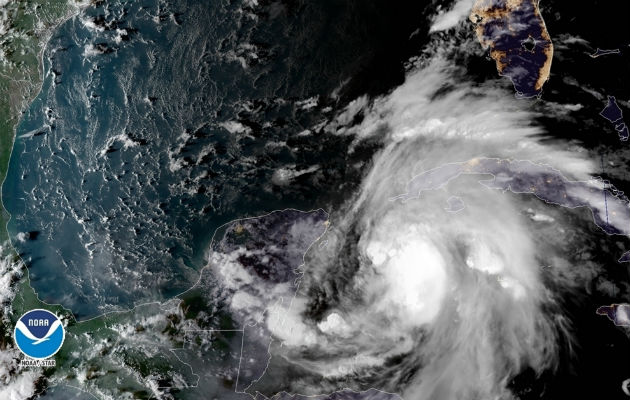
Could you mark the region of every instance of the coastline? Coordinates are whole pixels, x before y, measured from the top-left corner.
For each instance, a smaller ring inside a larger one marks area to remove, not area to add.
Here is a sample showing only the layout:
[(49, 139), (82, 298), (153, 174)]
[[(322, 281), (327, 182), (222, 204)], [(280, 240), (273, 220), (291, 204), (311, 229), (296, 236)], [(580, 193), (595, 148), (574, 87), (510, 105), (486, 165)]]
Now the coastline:
[[(0, 181), (3, 186), (7, 175), (17, 129), (24, 112), (40, 92), (44, 79), (44, 69), (43, 56), (45, 49), (56, 28), (88, 6), (91, 2), (76, 0), (41, 0), (31, 1), (19, 0), (4, 4), (0, 18)], [(8, 393), (28, 396), (40, 393), (45, 389), (45, 372), (18, 368), (14, 363), (20, 358), (20, 354), (12, 345), (12, 322), (25, 308), (41, 308), (42, 304), (58, 312), (67, 313), (61, 307), (46, 305), (40, 301), (30, 284), (27, 269), (10, 242), (7, 226), (10, 217), (0, 198), (0, 256), (1, 260), (0, 277), (3, 285), (2, 304), (0, 311), (0, 352), (5, 353), (2, 358), (2, 363), (7, 364), (2, 377), (5, 384), (0, 391), (0, 396)], [(0, 185), (0, 196), (3, 189)]]

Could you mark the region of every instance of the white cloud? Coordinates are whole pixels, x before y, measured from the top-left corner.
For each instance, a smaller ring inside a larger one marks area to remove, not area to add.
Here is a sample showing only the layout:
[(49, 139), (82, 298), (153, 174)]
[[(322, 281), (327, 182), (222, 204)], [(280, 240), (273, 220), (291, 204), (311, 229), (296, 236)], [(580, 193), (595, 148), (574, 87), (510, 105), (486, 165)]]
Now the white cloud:
[(472, 9), (473, 4), (475, 0), (458, 0), (450, 11), (442, 11), (435, 17), (429, 31), (434, 32), (447, 30), (456, 26), (461, 21), (467, 19)]
[[(532, 122), (538, 114), (508, 91), (490, 84), (476, 85), (463, 81), (456, 67), (438, 55), (421, 69), (409, 72), (405, 82), (389, 94), (373, 100), (362, 98), (352, 103), (326, 128), (329, 133), (354, 135), (356, 143), (367, 138), (379, 138), (384, 146), (373, 158), (360, 189), (331, 223), (332, 228), (325, 237), (326, 248), (314, 253), (305, 267), (304, 287), (289, 314), (297, 334), (284, 338), (287, 349), (282, 356), (323, 376), (360, 376), (362, 369), (382, 365), (393, 356), (401, 356), (400, 371), (422, 365), (411, 382), (405, 382), (403, 399), (457, 398), (458, 393), (474, 393), (481, 398), (510, 398), (506, 383), (525, 366), (540, 372), (556, 363), (557, 337), (568, 334), (560, 318), (549, 314), (549, 309), (561, 313), (545, 285), (538, 258), (543, 253), (553, 261), (552, 279), (559, 285), (573, 285), (588, 277), (594, 266), (587, 264), (577, 272), (563, 253), (570, 229), (564, 215), (544, 203), (525, 203), (523, 198), (479, 185), (480, 176), (461, 176), (449, 182), (434, 182), (435, 190), (423, 191), (419, 199), (391, 201), (415, 175), (439, 167), (483, 157), (502, 159), (522, 159), (548, 164), (572, 179), (588, 179), (596, 166), (578, 147), (539, 141), (545, 132)], [(334, 301), (320, 321), (306, 318), (309, 288)], [(454, 195), (467, 205), (457, 213), (449, 213), (443, 206)], [(347, 239), (357, 235), (356, 251), (348, 251)], [(352, 125), (356, 114), (363, 113), (362, 123)], [(349, 272), (344, 269), (349, 263), (357, 268)], [(532, 223), (532, 218), (555, 223)], [(388, 386), (396, 378), (388, 375)], [(316, 361), (308, 355), (318, 353)]]
[(0, 351), (0, 398), (8, 400), (22, 400), (33, 396), (35, 392), (35, 383), (41, 375), (40, 369), (20, 369), (18, 365), (20, 354), (19, 350), (9, 347)]

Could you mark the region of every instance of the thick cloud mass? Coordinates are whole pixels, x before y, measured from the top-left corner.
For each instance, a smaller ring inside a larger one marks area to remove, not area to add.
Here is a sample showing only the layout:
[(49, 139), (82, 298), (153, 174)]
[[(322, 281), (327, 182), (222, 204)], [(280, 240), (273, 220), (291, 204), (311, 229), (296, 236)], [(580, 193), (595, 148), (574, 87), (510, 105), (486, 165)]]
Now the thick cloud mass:
[[(552, 287), (571, 290), (593, 274), (597, 267), (587, 262), (574, 269), (562, 245), (572, 231), (559, 206), (547, 204), (527, 194), (517, 194), (488, 188), (478, 183), (489, 175), (465, 175), (443, 183), (431, 182), (438, 189), (422, 192), (419, 197), (405, 200), (398, 196), (415, 175), (450, 163), (477, 162), (478, 157), (525, 160), (554, 167), (571, 180), (587, 180), (595, 167), (580, 149), (538, 140), (543, 132), (531, 122), (535, 116), (528, 104), (491, 85), (477, 86), (459, 80), (457, 71), (437, 55), (430, 63), (410, 71), (405, 83), (388, 95), (370, 102), (360, 98), (325, 128), (332, 134), (354, 135), (357, 142), (371, 137), (383, 140), (383, 148), (375, 155), (358, 193), (331, 218), (331, 230), (323, 237), (323, 243), (309, 252), (303, 285), (293, 303), (287, 325), (269, 328), (283, 344), (274, 351), (292, 363), (326, 379), (315, 388), (306, 383), (293, 383), (295, 391), (319, 393), (350, 381), (399, 393), (406, 399), (513, 398), (507, 383), (527, 367), (538, 373), (556, 366), (560, 343), (571, 343), (571, 330)], [(449, 206), (453, 196), (462, 202), (457, 212)], [(357, 127), (346, 125), (361, 113), (363, 120)]]

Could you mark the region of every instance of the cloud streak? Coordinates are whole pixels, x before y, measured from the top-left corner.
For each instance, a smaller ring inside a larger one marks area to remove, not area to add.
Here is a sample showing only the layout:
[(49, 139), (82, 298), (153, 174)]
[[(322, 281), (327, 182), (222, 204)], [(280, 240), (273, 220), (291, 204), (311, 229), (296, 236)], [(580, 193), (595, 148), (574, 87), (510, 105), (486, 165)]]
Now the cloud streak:
[[(557, 366), (560, 343), (572, 342), (571, 327), (560, 305), (557, 287), (570, 291), (597, 273), (598, 265), (586, 262), (578, 271), (572, 265), (563, 243), (570, 231), (570, 222), (556, 209), (530, 195), (509, 194), (478, 184), (486, 176), (462, 175), (412, 200), (395, 199), (412, 178), (425, 171), (451, 163), (472, 162), (479, 157), (528, 160), (557, 168), (568, 178), (589, 180), (595, 165), (580, 152), (563, 145), (539, 141), (545, 132), (531, 122), (536, 114), (505, 91), (488, 84), (481, 87), (462, 80), (460, 71), (438, 55), (430, 63), (409, 73), (405, 83), (386, 96), (374, 100), (354, 102), (325, 128), (332, 133), (355, 136), (357, 142), (371, 137), (383, 141), (383, 149), (376, 154), (358, 193), (332, 219), (332, 227), (325, 237), (325, 246), (309, 252), (303, 286), (286, 320), (292, 329), (270, 330), (285, 343), (276, 354), (324, 378), (318, 387), (332, 388), (351, 379), (401, 394), (405, 399), (462, 398), (511, 398), (508, 382), (526, 367), (539, 373)], [(465, 205), (457, 214), (448, 212), (448, 200), (456, 195)], [(319, 391), (303, 381), (293, 388), (302, 392)], [(360, 125), (349, 125), (350, 113), (364, 115)]]

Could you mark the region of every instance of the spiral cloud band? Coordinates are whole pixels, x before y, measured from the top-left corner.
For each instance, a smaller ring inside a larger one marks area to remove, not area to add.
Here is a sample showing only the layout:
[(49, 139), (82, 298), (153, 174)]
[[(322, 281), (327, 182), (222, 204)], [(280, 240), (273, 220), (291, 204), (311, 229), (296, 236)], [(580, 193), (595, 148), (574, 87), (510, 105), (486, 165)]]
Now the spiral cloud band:
[[(442, 84), (458, 74), (438, 57), (409, 72), (406, 82), (387, 96), (372, 101), (357, 99), (325, 128), (333, 134), (354, 135), (356, 142), (378, 136), (384, 144), (368, 167), (360, 191), (331, 217), (331, 228), (308, 253), (301, 287), (289, 306), (284, 308), (282, 321), (269, 317), (268, 328), (278, 341), (269, 348), (273, 357), (279, 357), (324, 380), (295, 380), (291, 391), (314, 394), (338, 389), (350, 383), (399, 393), (405, 399), (512, 398), (509, 381), (526, 368), (538, 373), (555, 368), (561, 346), (571, 347), (571, 322), (564, 315), (556, 290), (571, 291), (596, 274), (599, 267), (591, 261), (575, 266), (564, 245), (574, 231), (565, 211), (575, 208), (591, 209), (593, 218), (584, 223), (600, 226), (604, 232), (621, 233), (611, 221), (604, 227), (601, 203), (605, 184), (592, 178), (594, 164), (578, 149), (539, 140), (544, 132), (532, 123), (535, 113), (496, 87), (479, 88), (465, 82), (445, 88)], [(609, 200), (621, 214), (628, 211), (624, 199), (609, 192)], [(552, 184), (564, 194), (564, 202), (545, 197)], [(364, 115), (360, 125), (347, 126), (359, 112)], [(448, 205), (457, 200), (457, 209)]]
[[(300, 379), (293, 379), (287, 392), (313, 395), (343, 389), (380, 390), (398, 394), (405, 399), (464, 399), (515, 398), (510, 383), (522, 371), (530, 370), (537, 374), (555, 370), (561, 352), (570, 354), (573, 341), (571, 321), (564, 313), (561, 294), (576, 292), (602, 268), (589, 258), (577, 262), (567, 243), (576, 242), (577, 220), (602, 234), (626, 235), (622, 223), (630, 217), (625, 196), (600, 179), (594, 179), (595, 165), (579, 147), (543, 139), (546, 132), (535, 124), (536, 110), (490, 83), (479, 87), (462, 78), (462, 73), (438, 54), (409, 69), (405, 83), (387, 95), (376, 99), (358, 98), (322, 128), (329, 134), (354, 136), (354, 147), (364, 140), (379, 140), (383, 146), (366, 166), (361, 187), (342, 209), (330, 213), (330, 227), (307, 253), (296, 291), (284, 282), (271, 289), (258, 283), (245, 272), (213, 261), (226, 286), (242, 291), (230, 301), (236, 314), (257, 316), (251, 326), (264, 338), (267, 331), (276, 340), (266, 341), (251, 365), (263, 359), (264, 365), (254, 368), (245, 390), (265, 387), (276, 369), (295, 368)], [(264, 361), (267, 348), (273, 362)], [(242, 295), (245, 288), (255, 295)]]

